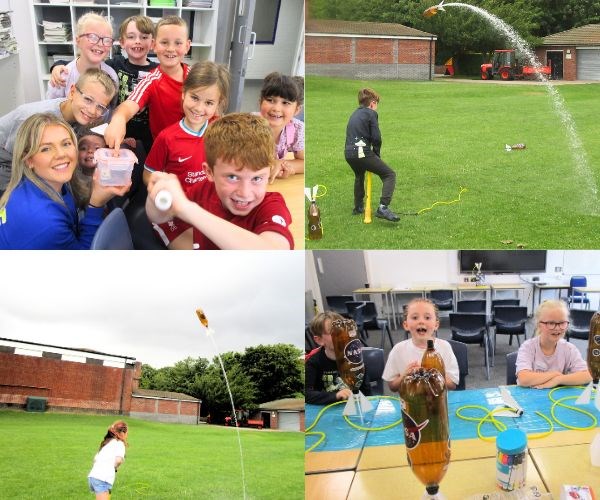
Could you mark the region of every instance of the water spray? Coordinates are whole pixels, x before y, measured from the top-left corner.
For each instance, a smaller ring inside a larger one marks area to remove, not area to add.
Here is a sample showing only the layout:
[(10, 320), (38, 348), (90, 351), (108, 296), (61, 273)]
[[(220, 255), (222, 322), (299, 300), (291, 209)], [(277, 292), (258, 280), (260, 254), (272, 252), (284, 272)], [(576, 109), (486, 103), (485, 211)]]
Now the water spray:
[(210, 338), (218, 358), (222, 370), (229, 395), (233, 414), (233, 419), (237, 434), (238, 442), (240, 453), (241, 471), (243, 491), (243, 499), (246, 500), (247, 497), (246, 492), (245, 469), (244, 468), (243, 453), (240, 434), (234, 402), (228, 379), (224, 365), (214, 338), (214, 330), (209, 327), (208, 319), (201, 308), (196, 309), (196, 313), (201, 324), (206, 330), (206, 335)]
[[(555, 87), (541, 71), (536, 71), (536, 76), (544, 85), (547, 92), (551, 98), (553, 107), (566, 130), (571, 154), (574, 160), (577, 173), (582, 179), (586, 188), (581, 201), (581, 211), (593, 215), (600, 215), (597, 198), (598, 189), (593, 173), (589, 165), (586, 152), (577, 132), (573, 118), (566, 108), (564, 100)], [(447, 7), (460, 7), (471, 10), (489, 21), (492, 26), (504, 34), (515, 46), (517, 50), (525, 55), (530, 65), (537, 70), (541, 69), (542, 65), (531, 49), (527, 42), (509, 25), (486, 10), (473, 5), (457, 2), (444, 4), (444, 0), (440, 4), (430, 7), (423, 12), (423, 16), (427, 18), (434, 16), (440, 11), (445, 11)]]

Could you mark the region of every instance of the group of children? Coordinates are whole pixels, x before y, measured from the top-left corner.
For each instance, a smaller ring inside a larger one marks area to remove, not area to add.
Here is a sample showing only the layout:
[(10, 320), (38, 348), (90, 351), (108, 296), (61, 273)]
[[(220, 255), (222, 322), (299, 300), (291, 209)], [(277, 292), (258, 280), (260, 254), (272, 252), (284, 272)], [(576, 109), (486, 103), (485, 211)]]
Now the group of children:
[[(145, 16), (131, 16), (120, 26), (119, 43), (127, 55), (106, 59), (113, 44), (112, 26), (103, 16), (90, 12), (79, 18), (76, 28), (77, 57), (71, 62), (54, 66), (45, 101), (23, 104), (0, 120), (0, 249), (58, 249), (89, 248), (107, 204), (115, 196), (123, 205), (146, 206), (147, 215), (164, 246), (173, 249), (292, 249), (295, 245), (289, 229), (292, 219), (282, 195), (266, 192), (269, 181), (304, 172), (304, 123), (295, 117), (303, 110), (303, 78), (273, 73), (266, 77), (260, 94), (259, 113), (227, 113), (230, 77), (227, 67), (207, 60), (190, 66), (183, 62), (191, 44), (185, 19), (168, 15), (155, 25)], [(104, 147), (112, 148), (116, 157), (121, 147), (134, 149), (139, 162), (129, 185), (103, 188), (95, 168), (94, 151)], [(173, 200), (169, 209), (162, 211), (153, 204), (157, 193), (168, 189)], [(90, 130), (91, 126), (109, 122), (103, 136)], [(158, 65), (147, 58), (151, 49), (157, 54)], [(68, 132), (72, 126), (78, 138)]]
[[(516, 364), (516, 374), (519, 385), (541, 389), (554, 387), (558, 385), (578, 385), (588, 383), (592, 378), (586, 363), (577, 347), (563, 339), (569, 325), (569, 312), (565, 301), (547, 300), (538, 307), (535, 313), (535, 336), (525, 341), (519, 348)], [(390, 391), (397, 392), (404, 377), (420, 367), (422, 358), (427, 348), (427, 341), (433, 339), (435, 349), (444, 360), (446, 388), (455, 389), (459, 382), (458, 362), (448, 341), (437, 337), (439, 318), (437, 307), (429, 299), (417, 298), (409, 302), (404, 310), (403, 327), (410, 334), (410, 338), (395, 345), (389, 353), (382, 377), (388, 384)], [(331, 322), (340, 316), (330, 311), (316, 315), (309, 327), (315, 341), (321, 347), (306, 360), (306, 402), (310, 404), (328, 404), (351, 397), (351, 391), (345, 386), (338, 373), (331, 334)], [(370, 394), (370, 386), (364, 383), (360, 390), (365, 394)]]

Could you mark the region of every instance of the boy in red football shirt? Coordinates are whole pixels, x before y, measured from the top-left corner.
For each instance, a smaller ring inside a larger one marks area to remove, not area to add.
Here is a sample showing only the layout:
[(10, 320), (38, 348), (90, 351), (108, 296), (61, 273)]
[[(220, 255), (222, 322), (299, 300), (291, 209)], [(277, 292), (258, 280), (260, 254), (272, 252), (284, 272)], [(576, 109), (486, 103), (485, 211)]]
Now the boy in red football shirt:
[[(149, 219), (158, 225), (177, 217), (193, 226), (188, 231), (189, 249), (293, 249), (293, 238), (289, 230), (291, 216), (283, 198), (279, 193), (266, 193), (269, 177), (275, 163), (273, 154), (274, 144), (270, 127), (262, 117), (244, 113), (236, 113), (227, 115), (213, 123), (205, 132), (205, 146), (207, 162), (203, 165), (209, 182), (195, 183), (184, 193), (176, 175), (159, 172), (152, 173), (148, 185), (148, 194), (146, 209)], [(157, 209), (154, 202), (157, 194), (163, 190), (169, 191), (172, 199), (171, 207), (164, 211)]]

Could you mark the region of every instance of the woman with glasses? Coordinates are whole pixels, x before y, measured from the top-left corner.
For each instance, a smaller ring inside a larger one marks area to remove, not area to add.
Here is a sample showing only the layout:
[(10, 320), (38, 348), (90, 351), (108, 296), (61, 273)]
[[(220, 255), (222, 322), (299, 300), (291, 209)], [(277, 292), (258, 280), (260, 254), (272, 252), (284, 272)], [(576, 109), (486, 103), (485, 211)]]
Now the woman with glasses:
[(0, 117), (0, 196), (5, 189), (11, 177), (12, 154), (18, 129), (23, 122), (34, 113), (51, 113), (61, 118), (71, 125), (77, 128), (81, 126), (86, 127), (101, 123), (108, 112), (108, 106), (116, 94), (117, 88), (111, 78), (104, 71), (97, 69), (91, 69), (82, 75), (69, 92), (66, 97), (23, 104), (4, 116)]
[(54, 87), (49, 83), (45, 99), (52, 99), (67, 96), (72, 88), (76, 83), (80, 75), (93, 68), (100, 69), (108, 74), (118, 87), (118, 80), (116, 72), (104, 62), (109, 55), (113, 42), (113, 32), (111, 24), (103, 17), (93, 12), (88, 12), (79, 18), (77, 22), (75, 39), (78, 50), (78, 57), (66, 65), (67, 72), (65, 86)]
[(516, 374), (519, 385), (542, 389), (551, 388), (561, 385), (579, 385), (588, 383), (592, 379), (586, 363), (577, 347), (563, 338), (569, 325), (569, 312), (565, 302), (558, 300), (548, 300), (539, 305), (535, 313), (536, 334), (533, 338), (525, 341), (519, 348), (516, 363)]

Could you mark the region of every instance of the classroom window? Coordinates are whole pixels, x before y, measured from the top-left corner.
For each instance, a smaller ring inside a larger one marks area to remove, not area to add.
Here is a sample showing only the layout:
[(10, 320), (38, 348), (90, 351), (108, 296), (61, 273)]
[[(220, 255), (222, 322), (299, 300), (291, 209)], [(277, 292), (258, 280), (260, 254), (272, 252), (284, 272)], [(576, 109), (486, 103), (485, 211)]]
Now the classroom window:
[(255, 12), (252, 31), (256, 32), (256, 43), (261, 44), (274, 44), (276, 33), (280, 8), (281, 0), (256, 0)]

